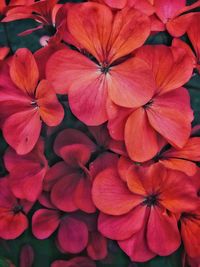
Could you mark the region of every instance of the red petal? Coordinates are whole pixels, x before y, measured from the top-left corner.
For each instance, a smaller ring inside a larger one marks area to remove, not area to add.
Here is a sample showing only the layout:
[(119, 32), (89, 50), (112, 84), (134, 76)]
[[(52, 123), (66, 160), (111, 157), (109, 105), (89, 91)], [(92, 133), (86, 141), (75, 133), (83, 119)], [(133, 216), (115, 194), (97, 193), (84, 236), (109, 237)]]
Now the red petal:
[(129, 238), (134, 234), (139, 231), (142, 227), (143, 223), (145, 217), (146, 209), (144, 206), (140, 205), (136, 207), (133, 210), (128, 213), (124, 215), (116, 216), (112, 216), (101, 213), (100, 213), (98, 221), (98, 228), (101, 233), (105, 236), (110, 239), (119, 240), (124, 240)]
[(85, 223), (82, 222), (71, 217), (67, 217), (63, 219), (62, 220), (59, 228), (58, 235), (58, 239), (59, 245), (64, 252), (73, 253), (80, 253), (84, 248), (85, 250), (88, 240), (88, 230), (85, 224)]
[(9, 53), (10, 49), (7, 47), (0, 47), (0, 60), (3, 60)]
[(165, 167), (173, 170), (177, 170), (183, 172), (189, 176), (192, 176), (197, 172), (198, 168), (196, 164), (196, 163), (191, 162), (184, 159), (168, 158), (170, 159), (163, 159), (158, 161), (163, 164)]
[(9, 148), (6, 151), (4, 155), (4, 161), (6, 168), (9, 172), (15, 167), (20, 165), (27, 166), (31, 167), (32, 165), (39, 164), (41, 169), (44, 168), (46, 169), (47, 165), (47, 161), (44, 155), (44, 143), (42, 139), (39, 139), (36, 145), (33, 150), (29, 153), (25, 155), (19, 156), (13, 149)]
[(75, 203), (74, 200), (74, 196), (75, 190), (77, 186), (80, 179), (82, 179), (82, 176), (78, 173), (74, 173), (63, 176), (57, 183), (56, 183), (52, 189), (51, 194), (51, 200), (54, 205), (61, 210), (71, 212), (77, 210), (78, 208)]
[(12, 209), (16, 204), (17, 206), (17, 200), (12, 193), (9, 187), (8, 183), (8, 179), (6, 178), (1, 178), (0, 181), (0, 207), (8, 209)]
[(148, 17), (144, 14), (133, 8), (126, 8), (117, 12), (115, 15), (114, 20), (112, 24), (112, 30), (107, 49), (109, 53), (106, 59), (110, 63), (111, 63), (120, 58), (129, 54), (134, 50), (139, 47), (143, 45), (145, 41), (148, 37), (150, 33), (150, 21)]
[(191, 217), (185, 218), (183, 217), (182, 221), (181, 219), (181, 234), (186, 252), (190, 257), (195, 258), (199, 257), (200, 253), (200, 243), (199, 236), (200, 222), (198, 218), (192, 217), (192, 214)]
[(154, 98), (152, 106), (148, 110), (147, 108), (147, 113), (151, 126), (163, 136), (171, 145), (181, 148), (185, 145), (190, 135), (191, 129), (191, 123), (193, 119), (193, 113), (190, 107), (190, 101), (188, 92), (184, 88), (180, 88)]
[(107, 44), (110, 37), (111, 28), (113, 17), (111, 10), (107, 6), (89, 2), (88, 3), (84, 3), (77, 5), (75, 5), (69, 9), (67, 20), (68, 20), (68, 26), (69, 30), (72, 35), (84, 49), (94, 56), (98, 61), (102, 62), (105, 60)]
[(150, 46), (152, 45), (146, 45), (139, 49), (136, 56), (146, 61), (151, 68), (154, 74), (157, 86), (157, 91), (163, 93), (177, 88), (181, 86), (187, 82), (190, 78), (192, 74), (193, 68), (193, 61), (185, 50), (175, 47), (170, 48), (166, 46), (162, 45)]
[(34, 53), (34, 56), (36, 60), (38, 67), (40, 75), (40, 79), (45, 79), (45, 72), (47, 61), (49, 60), (50, 56), (54, 54), (57, 51), (66, 48), (66, 46), (65, 45), (60, 43), (61, 44), (49, 44), (46, 46), (38, 50)]
[(151, 210), (149, 217), (147, 229), (147, 239), (148, 245), (151, 250), (157, 254), (161, 256), (166, 256), (171, 254), (176, 250), (177, 250), (181, 243), (181, 241), (176, 219), (174, 215), (168, 215), (167, 212), (157, 207), (152, 207)]
[(89, 178), (83, 177), (79, 182), (76, 188), (74, 196), (74, 201), (78, 208), (83, 211), (88, 213), (92, 213), (95, 212), (96, 209), (92, 200), (91, 191), (92, 184)]
[(165, 23), (171, 18), (175, 16), (176, 13), (181, 9), (186, 6), (186, 0), (154, 0), (154, 4), (156, 11), (156, 13), (161, 20)]
[(15, 239), (21, 235), (28, 227), (28, 220), (26, 216), (22, 213), (20, 212), (16, 214), (15, 214), (10, 211), (7, 212), (3, 211), (0, 208), (0, 237), (7, 240), (11, 239)]
[(41, 168), (38, 164), (34, 164), (30, 167), (32, 168), (26, 168), (29, 166), (17, 166), (11, 171), (9, 176), (8, 177), (9, 184), (12, 191), (16, 197), (21, 199), (25, 199), (31, 202), (33, 202), (37, 200), (42, 190), (43, 179), (46, 172), (46, 170)]
[(39, 75), (38, 68), (33, 55), (32, 54), (29, 50), (25, 48), (22, 48), (17, 50), (17, 51), (13, 57), (11, 64), (10, 70), (10, 74), (13, 81), (22, 91), (31, 96), (34, 95), (35, 89), (37, 85), (39, 77)]
[(60, 222), (60, 215), (59, 211), (55, 210), (42, 209), (38, 209), (34, 214), (32, 218), (32, 229), (34, 236), (38, 238), (39, 239), (45, 239), (49, 237), (57, 228)]
[[(187, 176), (180, 172), (176, 171), (170, 171), (170, 169), (167, 173), (167, 179), (164, 179), (162, 183), (162, 196), (160, 202), (165, 208), (175, 213), (180, 213), (186, 211), (195, 210), (193, 209), (197, 208), (198, 202), (197, 204), (196, 190), (194, 186)], [(184, 183), (184, 190), (182, 189), (183, 185)]]
[(28, 109), (28, 110), (11, 115), (5, 122), (2, 129), (3, 131), (4, 136), (8, 144), (15, 149), (17, 153), (21, 155), (29, 153), (33, 148), (38, 140), (40, 134), (41, 128), (41, 122), (37, 110), (32, 109)]
[(59, 152), (61, 148), (67, 146), (75, 144), (81, 144), (86, 146), (89, 148), (91, 153), (96, 151), (96, 145), (89, 139), (87, 135), (80, 131), (75, 129), (66, 129), (62, 131), (57, 135), (54, 145), (54, 150), (57, 155), (59, 155)]
[(72, 145), (67, 145), (60, 148), (59, 153), (60, 157), (65, 161), (67, 165), (71, 166), (73, 168), (79, 168), (79, 167), (84, 165), (89, 161), (91, 154), (91, 152), (88, 146), (80, 144), (70, 144)]
[(107, 242), (106, 238), (101, 235), (100, 233), (96, 232), (91, 232), (89, 236), (89, 241), (87, 247), (87, 252), (89, 257), (94, 260), (101, 260), (105, 258), (107, 254)]
[(138, 205), (141, 201), (140, 197), (131, 193), (128, 189), (126, 185), (120, 178), (115, 168), (110, 168), (103, 171), (95, 178), (92, 191), (93, 200), (96, 206), (103, 212), (107, 214), (114, 215), (120, 215), (125, 214)]
[(56, 182), (60, 180), (62, 177), (66, 175), (66, 173), (69, 174), (73, 172), (72, 168), (69, 166), (67, 166), (65, 162), (58, 162), (49, 169), (44, 179), (44, 190), (46, 191), (50, 191)]
[(53, 89), (50, 83), (46, 80), (42, 80), (39, 84), (36, 90), (36, 98), (37, 104), (39, 108), (39, 112), (42, 119), (48, 126), (55, 126), (59, 124), (60, 124), (64, 117), (64, 111), (62, 106), (59, 102)]
[(105, 153), (100, 154), (94, 161), (90, 163), (89, 168), (91, 176), (94, 178), (96, 177), (98, 173), (99, 173), (105, 169), (111, 167), (116, 167), (117, 165), (118, 160), (118, 156), (115, 154), (107, 152), (103, 152)]
[(118, 105), (129, 108), (133, 108), (141, 106), (145, 104), (150, 100), (153, 95), (156, 86), (153, 77), (152, 72), (145, 62), (137, 58), (132, 58), (125, 61), (125, 62), (115, 66), (111, 67), (110, 72), (108, 72), (106, 78), (108, 86), (108, 90), (111, 100)]
[(200, 60), (200, 44), (199, 29), (198, 25), (200, 18), (200, 17), (199, 13), (196, 13), (193, 17), (192, 22), (188, 28), (187, 33), (189, 38), (196, 53), (197, 59)]
[(155, 156), (159, 149), (158, 142), (158, 135), (156, 132), (149, 123), (146, 111), (144, 108), (139, 108), (130, 115), (126, 123), (125, 130), (125, 142), (128, 154), (132, 160), (140, 162), (143, 162), (150, 159)]
[(141, 230), (136, 233), (130, 238), (126, 240), (120, 241), (118, 243), (122, 250), (127, 254), (128, 254), (132, 261), (142, 262), (147, 261), (151, 259), (157, 255), (149, 249), (146, 239), (146, 224), (149, 213), (149, 209), (147, 210), (146, 211), (146, 215), (143, 222), (143, 226), (141, 229)]

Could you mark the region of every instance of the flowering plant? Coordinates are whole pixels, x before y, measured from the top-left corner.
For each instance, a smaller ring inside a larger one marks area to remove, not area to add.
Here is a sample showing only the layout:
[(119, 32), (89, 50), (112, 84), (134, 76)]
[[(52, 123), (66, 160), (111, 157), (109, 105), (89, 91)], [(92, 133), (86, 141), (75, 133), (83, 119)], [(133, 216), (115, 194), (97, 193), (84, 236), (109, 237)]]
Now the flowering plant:
[(199, 112), (200, 90), (200, 1), (172, 0), (90, 0), (84, 1), (32, 0), (0, 0), (0, 168), (0, 267), (100, 267), (104, 266), (125, 267), (137, 266), (148, 267), (200, 267), (200, 116)]

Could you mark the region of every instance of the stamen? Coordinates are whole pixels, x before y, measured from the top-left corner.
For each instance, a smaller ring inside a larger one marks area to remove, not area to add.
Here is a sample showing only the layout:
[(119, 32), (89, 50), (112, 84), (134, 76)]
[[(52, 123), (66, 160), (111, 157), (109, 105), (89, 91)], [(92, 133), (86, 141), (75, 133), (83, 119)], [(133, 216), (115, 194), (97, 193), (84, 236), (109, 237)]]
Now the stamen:
[(143, 202), (143, 205), (147, 205), (149, 207), (154, 206), (158, 204), (158, 199), (157, 194), (154, 194), (147, 196)]
[(153, 103), (153, 100), (151, 100), (144, 105), (143, 106), (144, 109), (146, 109), (150, 107)]
[(23, 206), (19, 205), (18, 205), (14, 207), (13, 210), (14, 214), (16, 214), (22, 211), (23, 211)]

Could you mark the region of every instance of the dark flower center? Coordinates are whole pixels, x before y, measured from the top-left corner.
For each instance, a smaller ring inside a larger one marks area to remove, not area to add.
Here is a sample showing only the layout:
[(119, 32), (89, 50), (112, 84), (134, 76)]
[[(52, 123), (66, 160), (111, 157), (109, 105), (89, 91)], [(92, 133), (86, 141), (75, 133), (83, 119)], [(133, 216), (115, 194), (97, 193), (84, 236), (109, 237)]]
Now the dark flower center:
[(30, 105), (34, 107), (38, 107), (38, 105), (36, 101), (34, 100), (30, 102)]
[(151, 100), (144, 105), (143, 106), (144, 109), (146, 109), (150, 107), (153, 103), (153, 100)]
[(19, 205), (18, 205), (14, 207), (13, 210), (14, 214), (16, 214), (23, 211), (23, 206)]
[(102, 66), (101, 68), (101, 72), (105, 74), (107, 74), (109, 71), (109, 66)]
[(147, 196), (143, 202), (143, 205), (147, 205), (149, 207), (154, 206), (158, 204), (158, 198), (156, 194), (152, 194), (152, 195)]

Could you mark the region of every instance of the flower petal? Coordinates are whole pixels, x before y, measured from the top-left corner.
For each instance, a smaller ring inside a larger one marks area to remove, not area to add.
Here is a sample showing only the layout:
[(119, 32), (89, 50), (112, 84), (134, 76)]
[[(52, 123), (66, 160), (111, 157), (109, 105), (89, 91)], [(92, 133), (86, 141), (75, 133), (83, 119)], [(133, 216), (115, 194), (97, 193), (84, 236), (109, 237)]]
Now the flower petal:
[(12, 79), (12, 80), (17, 86), (19, 88), (24, 92), (29, 95), (33, 96), (38, 82), (39, 77), (39, 73), (37, 65), (33, 55), (32, 54), (29, 50), (25, 48), (22, 48), (17, 50), (13, 57), (10, 68), (10, 75)]
[(81, 175), (78, 173), (73, 173), (71, 174), (67, 174), (64, 176), (59, 180), (57, 182), (53, 187), (51, 193), (51, 200), (54, 205), (59, 209), (63, 211), (71, 212), (77, 210), (78, 208), (75, 203), (74, 200), (74, 196), (75, 190), (77, 186), (80, 179), (81, 179)]
[(153, 129), (149, 123), (148, 118), (146, 112), (144, 108), (140, 108), (136, 110), (129, 116), (129, 117), (126, 123), (125, 130), (125, 142), (127, 150), (128, 153), (131, 159), (138, 162), (143, 162), (150, 159), (155, 156), (159, 149), (158, 142), (158, 135), (154, 129)]
[(69, 10), (67, 19), (68, 23), (68, 28), (73, 37), (80, 43), (83, 48), (95, 57), (99, 61), (103, 63), (104, 59), (105, 60), (107, 44), (110, 37), (111, 28), (113, 17), (111, 9), (106, 6), (95, 3), (87, 2), (89, 3), (84, 3), (77, 5), (72, 6)]
[(3, 134), (7, 142), (11, 147), (15, 149), (17, 153), (21, 155), (29, 153), (33, 148), (36, 144), (37, 140), (38, 141), (41, 129), (41, 123), (39, 115), (36, 109), (27, 109), (26, 111), (20, 112), (17, 113), (10, 116), (5, 122), (2, 129), (3, 130)]
[(140, 230), (143, 225), (144, 218), (145, 216), (146, 210), (145, 206), (140, 205), (136, 207), (133, 210), (128, 213), (124, 215), (116, 216), (112, 216), (101, 213), (100, 214), (98, 220), (98, 230), (105, 236), (110, 239), (119, 240), (124, 240), (129, 238), (134, 234)]
[(103, 212), (110, 215), (120, 215), (125, 214), (135, 207), (141, 202), (141, 198), (136, 195), (132, 194), (128, 189), (125, 183), (120, 178), (115, 168), (108, 168), (98, 174), (94, 181), (93, 186), (92, 192), (93, 200), (96, 206)]
[(168, 215), (167, 212), (155, 206), (155, 207), (151, 208), (151, 209), (148, 222), (147, 231), (147, 240), (149, 248), (155, 253), (161, 256), (166, 256), (171, 254), (176, 250), (177, 250), (181, 243), (180, 233), (179, 232), (177, 224), (177, 220), (174, 215)]
[(34, 214), (32, 218), (32, 231), (35, 237), (39, 239), (45, 239), (49, 237), (57, 228), (60, 222), (60, 212), (56, 210), (40, 209), (39, 208)]
[(98, 232), (91, 232), (89, 236), (89, 241), (87, 247), (87, 252), (89, 257), (94, 260), (100, 260), (105, 258), (107, 254), (107, 241), (105, 237), (103, 236)]
[(149, 121), (152, 127), (162, 135), (171, 145), (176, 147), (181, 148), (185, 145), (190, 135), (191, 129), (191, 123), (193, 119), (193, 113), (190, 107), (190, 99), (187, 90), (183, 88), (180, 88), (154, 98), (153, 103), (149, 109), (147, 109), (147, 113)]
[(80, 253), (84, 248), (85, 250), (88, 240), (88, 230), (86, 224), (81, 221), (78, 220), (68, 216), (63, 219), (62, 219), (58, 232), (58, 241), (59, 245), (64, 252), (73, 253)]
[(48, 126), (55, 126), (59, 124), (60, 124), (64, 117), (64, 111), (62, 106), (59, 102), (53, 89), (50, 83), (46, 80), (42, 80), (39, 84), (36, 90), (36, 94), (35, 95), (38, 107), (39, 107), (39, 112), (42, 119)]
[(110, 97), (113, 102), (120, 106), (131, 108), (135, 108), (143, 105), (147, 103), (152, 97), (154, 93), (156, 85), (154, 81), (152, 72), (145, 62), (140, 59), (135, 57), (127, 60), (123, 63), (117, 65), (110, 68), (110, 71), (107, 73), (106, 78), (108, 88), (108, 92)]

